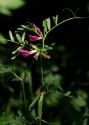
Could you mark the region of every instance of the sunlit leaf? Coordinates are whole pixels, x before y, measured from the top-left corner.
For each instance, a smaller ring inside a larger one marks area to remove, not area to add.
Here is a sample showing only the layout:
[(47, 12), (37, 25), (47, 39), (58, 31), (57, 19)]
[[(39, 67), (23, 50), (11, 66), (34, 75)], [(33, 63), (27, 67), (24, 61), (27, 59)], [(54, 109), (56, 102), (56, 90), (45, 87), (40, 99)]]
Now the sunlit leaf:
[(51, 28), (51, 23), (50, 18), (48, 18), (46, 20), (46, 24), (49, 31)]
[(31, 31), (31, 30), (28, 26), (22, 25), (21, 24), (21, 28), (24, 28), (22, 29), (27, 30)]
[(42, 27), (43, 25), (44, 30), (44, 34), (48, 33), (47, 32), (47, 29), (46, 20), (43, 20)]
[(56, 26), (58, 23), (58, 15), (54, 16), (53, 15), (53, 20)]
[(16, 37), (19, 42), (20, 44), (22, 40), (22, 39), (20, 35), (18, 34), (16, 34)]
[(14, 39), (14, 37), (11, 31), (9, 31), (9, 35), (12, 42), (16, 41)]
[(56, 15), (55, 20), (56, 26), (58, 23), (58, 15)]
[(22, 35), (22, 42), (24, 42), (26, 33), (24, 32)]

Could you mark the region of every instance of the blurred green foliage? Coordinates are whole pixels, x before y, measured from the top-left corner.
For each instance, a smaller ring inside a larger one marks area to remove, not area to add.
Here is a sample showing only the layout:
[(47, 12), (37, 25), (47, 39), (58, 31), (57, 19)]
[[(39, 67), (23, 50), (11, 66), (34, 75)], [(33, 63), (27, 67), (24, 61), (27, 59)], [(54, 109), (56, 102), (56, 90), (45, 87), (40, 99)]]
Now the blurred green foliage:
[(0, 44), (6, 44), (6, 41), (4, 36), (0, 33)]
[(18, 7), (22, 7), (25, 3), (25, 1), (23, 0), (0, 0), (0, 13), (5, 15), (9, 16), (13, 13), (10, 11), (20, 8)]

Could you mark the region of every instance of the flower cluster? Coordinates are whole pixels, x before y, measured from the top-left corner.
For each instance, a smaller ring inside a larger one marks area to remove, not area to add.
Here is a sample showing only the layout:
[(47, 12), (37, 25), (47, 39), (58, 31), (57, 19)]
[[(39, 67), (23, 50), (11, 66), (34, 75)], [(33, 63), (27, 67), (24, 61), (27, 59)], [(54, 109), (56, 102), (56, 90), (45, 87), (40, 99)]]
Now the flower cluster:
[[(44, 56), (42, 57), (50, 59), (50, 55), (47, 54), (47, 50), (48, 51), (46, 46), (44, 44), (44, 37), (42, 32), (35, 24), (31, 24), (31, 31), (32, 31), (37, 35), (28, 35), (28, 38), (29, 50), (24, 49), (24, 47), (19, 47), (18, 52), (19, 54), (26, 58), (27, 58), (31, 55), (33, 55), (34, 59), (37, 61), (39, 56)], [(38, 41), (41, 40), (41, 42)], [(37, 41), (37, 43), (34, 42)]]

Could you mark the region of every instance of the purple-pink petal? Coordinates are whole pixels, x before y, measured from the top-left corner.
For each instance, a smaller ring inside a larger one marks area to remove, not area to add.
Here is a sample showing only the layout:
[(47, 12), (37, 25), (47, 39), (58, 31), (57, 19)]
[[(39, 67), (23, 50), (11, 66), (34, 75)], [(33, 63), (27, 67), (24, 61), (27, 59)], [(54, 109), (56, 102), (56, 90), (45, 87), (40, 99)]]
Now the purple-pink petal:
[(22, 49), (20, 49), (19, 52), (22, 56), (27, 57), (30, 55), (30, 52), (26, 50)]
[(37, 32), (40, 36), (42, 34), (41, 30), (38, 28), (37, 27)]
[(36, 26), (33, 22), (32, 24), (32, 28), (35, 29), (36, 27)]
[(31, 41), (35, 41), (39, 40), (39, 37), (38, 36), (28, 35), (29, 40)]
[(41, 30), (34, 24), (32, 24), (32, 26), (36, 32), (40, 35), (42, 34)]

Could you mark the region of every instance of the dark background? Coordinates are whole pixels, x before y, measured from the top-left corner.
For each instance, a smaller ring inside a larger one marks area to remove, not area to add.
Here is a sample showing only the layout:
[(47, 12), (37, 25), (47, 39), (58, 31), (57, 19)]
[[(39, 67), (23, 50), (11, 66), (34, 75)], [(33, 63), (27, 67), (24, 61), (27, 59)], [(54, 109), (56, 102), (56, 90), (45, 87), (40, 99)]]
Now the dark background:
[(53, 1), (47, 0), (25, 0), (26, 2), (25, 6), (17, 10), (13, 11), (13, 16), (7, 18), (7, 16), (0, 15), (0, 28), (2, 28), (3, 32), (5, 32), (4, 28), (1, 26), (4, 26), (6, 30), (10, 29), (14, 29), (12, 28), (17, 26), (17, 25), (25, 23), (29, 21), (36, 22), (37, 24), (41, 24), (39, 23), (43, 21), (42, 20), (48, 17), (50, 17), (54, 15), (54, 17), (57, 13), (59, 15), (59, 19), (61, 20), (65, 19), (68, 13), (70, 13), (66, 10), (67, 11), (63, 11), (63, 9), (68, 8), (72, 9), (77, 16), (88, 16), (89, 12), (88, 8), (89, 4), (88, 0), (66, 0), (68, 1), (64, 0), (54, 0), (56, 1), (52, 0)]

